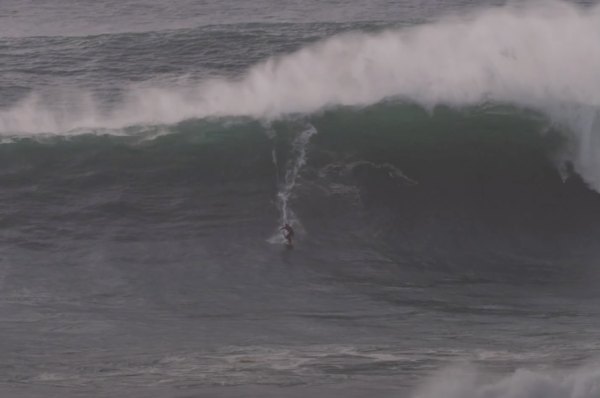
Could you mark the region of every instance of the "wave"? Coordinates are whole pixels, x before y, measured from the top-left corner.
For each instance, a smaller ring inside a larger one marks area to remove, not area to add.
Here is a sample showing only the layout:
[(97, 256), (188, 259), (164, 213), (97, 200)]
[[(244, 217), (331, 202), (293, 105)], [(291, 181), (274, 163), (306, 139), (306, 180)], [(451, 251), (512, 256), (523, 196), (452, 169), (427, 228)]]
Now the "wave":
[[(416, 105), (387, 103), (361, 109), (344, 108), (266, 123), (247, 118), (187, 121), (168, 127), (128, 129), (122, 136), (88, 134), (70, 137), (53, 136), (14, 139), (0, 146), (0, 184), (15, 191), (13, 202), (30, 190), (20, 188), (38, 180), (38, 195), (50, 195), (63, 187), (83, 198), (102, 192), (123, 192), (118, 198), (131, 196), (124, 210), (138, 208), (157, 195), (185, 205), (179, 212), (194, 212), (202, 203), (180, 202), (190, 185), (209, 192), (224, 191), (218, 196), (235, 208), (247, 209), (249, 198), (237, 196), (237, 190), (255, 192), (261, 213), (255, 225), (272, 230), (287, 220), (312, 233), (313, 239), (343, 238), (351, 237), (375, 244), (389, 244), (396, 251), (418, 252), (425, 242), (435, 242), (437, 252), (479, 253), (483, 258), (492, 251), (526, 253), (536, 259), (569, 258), (574, 241), (581, 249), (593, 246), (600, 205), (597, 195), (575, 174), (570, 163), (564, 161), (565, 140), (543, 115), (510, 107), (436, 108), (430, 112)], [(162, 216), (152, 213), (146, 219), (134, 212), (136, 223), (171, 218), (173, 209), (154, 202)], [(458, 250), (454, 237), (473, 246), (467, 250)], [(116, 206), (100, 207), (101, 217), (112, 215), (101, 213)]]
[(581, 8), (559, 2), (487, 9), (461, 17), (445, 18), (430, 24), (375, 33), (352, 33), (342, 34), (305, 47), (288, 55), (273, 57), (252, 67), (238, 78), (217, 78), (194, 82), (184, 81), (181, 86), (171, 88), (146, 82), (143, 86), (125, 88), (123, 99), (108, 106), (91, 94), (63, 94), (59, 101), (35, 94), (0, 112), (0, 132), (4, 135), (47, 133), (62, 134), (94, 130), (108, 131), (138, 125), (172, 125), (187, 119), (236, 116), (273, 120), (292, 114), (309, 114), (337, 106), (365, 107), (390, 98), (416, 104), (428, 109), (441, 105), (464, 107), (487, 103), (504, 103), (539, 111), (555, 124), (562, 126), (573, 142), (569, 156), (578, 171), (593, 187), (600, 188), (600, 160), (596, 155), (600, 99), (600, 48), (595, 44), (600, 31), (600, 6)]

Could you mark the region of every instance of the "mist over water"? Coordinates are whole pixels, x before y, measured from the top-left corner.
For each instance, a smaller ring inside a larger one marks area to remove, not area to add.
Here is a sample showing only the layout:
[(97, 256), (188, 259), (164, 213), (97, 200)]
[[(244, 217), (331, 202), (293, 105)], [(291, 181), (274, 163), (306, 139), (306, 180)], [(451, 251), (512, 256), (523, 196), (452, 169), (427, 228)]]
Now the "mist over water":
[[(369, 2), (172, 1), (51, 1), (43, 4), (7, 0), (0, 3), (0, 133), (0, 348), (5, 366), (0, 378), (0, 394), (12, 397), (204, 397), (234, 397), (597, 398), (600, 379), (598, 370), (600, 221), (599, 107), (600, 95), (600, 4), (568, 2), (373, 1)], [(279, 228), (289, 222), (295, 230), (294, 248), (285, 247)]]

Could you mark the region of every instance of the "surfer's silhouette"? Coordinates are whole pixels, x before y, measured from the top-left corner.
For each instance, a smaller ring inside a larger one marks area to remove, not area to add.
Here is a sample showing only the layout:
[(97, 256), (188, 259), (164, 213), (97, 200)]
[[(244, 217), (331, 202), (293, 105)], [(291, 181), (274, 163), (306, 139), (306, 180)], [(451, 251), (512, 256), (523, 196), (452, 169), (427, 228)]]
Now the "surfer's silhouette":
[(282, 231), (283, 231), (283, 235), (287, 242), (287, 244), (291, 246), (292, 244), (292, 240), (294, 235), (294, 231), (292, 227), (287, 223), (286, 222), (284, 226), (279, 229)]

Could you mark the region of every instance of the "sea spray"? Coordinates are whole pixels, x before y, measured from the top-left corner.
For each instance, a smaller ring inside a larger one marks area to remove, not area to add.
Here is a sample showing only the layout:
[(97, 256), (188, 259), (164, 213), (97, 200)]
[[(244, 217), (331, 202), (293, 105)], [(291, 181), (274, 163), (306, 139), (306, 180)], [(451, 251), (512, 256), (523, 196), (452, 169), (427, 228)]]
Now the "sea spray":
[(428, 24), (373, 33), (356, 32), (336, 35), (286, 55), (266, 58), (235, 78), (210, 78), (167, 87), (149, 82), (124, 88), (122, 100), (114, 105), (112, 111), (105, 112), (84, 93), (71, 93), (72, 99), (62, 98), (62, 104), (74, 103), (75, 111), (66, 106), (57, 107), (35, 94), (0, 112), (0, 132), (64, 132), (81, 127), (98, 128), (114, 128), (142, 124), (173, 124), (187, 119), (220, 116), (248, 116), (262, 118), (278, 118), (287, 114), (309, 113), (333, 106), (361, 106), (373, 104), (388, 98), (399, 98), (432, 107), (438, 104), (471, 105), (486, 102), (511, 103), (543, 110), (554, 104), (600, 104), (599, 80), (597, 72), (600, 68), (600, 47), (596, 44), (600, 33), (600, 5), (587, 9), (560, 2), (549, 2), (541, 5), (513, 6), (486, 9), (462, 18), (444, 19)]
[[(279, 220), (281, 225), (290, 224), (297, 227), (301, 227), (300, 221), (290, 206), (289, 202), (297, 183), (300, 172), (307, 161), (307, 148), (310, 141), (311, 137), (317, 133), (316, 128), (309, 123), (305, 129), (298, 134), (294, 139), (292, 143), (291, 154), (285, 166), (285, 172), (282, 179), (279, 170), (279, 165), (277, 152), (274, 148), (272, 152), (272, 157), (276, 172), (278, 186), (278, 190), (276, 198), (276, 203), (280, 216)], [(276, 238), (280, 235), (276, 233)]]
[(518, 369), (513, 373), (502, 378), (498, 378), (486, 375), (471, 366), (453, 367), (442, 370), (416, 392), (411, 398), (568, 398), (597, 398), (600, 394), (600, 369), (596, 363), (574, 370), (548, 372), (525, 369)]

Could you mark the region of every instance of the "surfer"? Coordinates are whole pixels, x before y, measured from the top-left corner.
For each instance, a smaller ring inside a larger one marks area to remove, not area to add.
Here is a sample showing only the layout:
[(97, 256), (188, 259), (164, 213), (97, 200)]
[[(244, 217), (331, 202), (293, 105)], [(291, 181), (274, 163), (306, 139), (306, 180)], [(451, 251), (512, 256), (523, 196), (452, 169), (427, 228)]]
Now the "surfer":
[(285, 223), (285, 225), (279, 229), (284, 232), (283, 233), (284, 238), (287, 240), (287, 244), (291, 246), (292, 244), (292, 239), (294, 235), (294, 231), (292, 227), (287, 223)]

